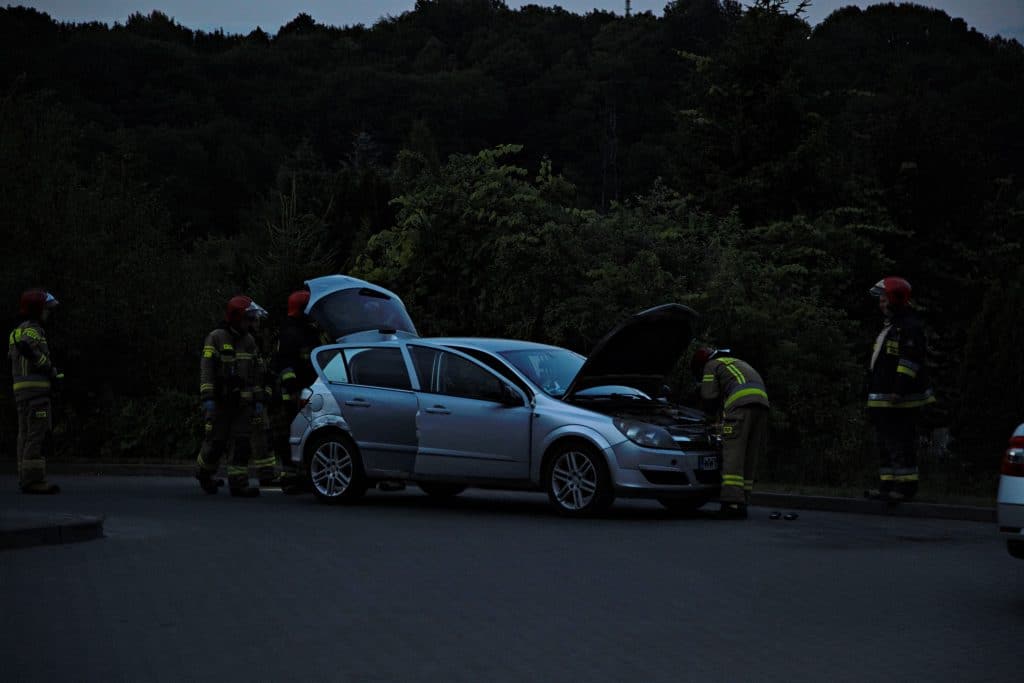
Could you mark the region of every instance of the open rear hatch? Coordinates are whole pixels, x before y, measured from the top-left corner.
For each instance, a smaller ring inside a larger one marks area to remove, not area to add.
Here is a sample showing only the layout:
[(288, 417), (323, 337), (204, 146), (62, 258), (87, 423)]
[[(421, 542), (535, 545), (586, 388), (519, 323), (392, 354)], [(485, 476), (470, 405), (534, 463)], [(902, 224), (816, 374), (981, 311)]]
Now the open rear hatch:
[(401, 300), (392, 292), (362, 280), (342, 275), (333, 275), (308, 280), (306, 284), (310, 291), (310, 300), (306, 311), (329, 337), (336, 341), (361, 339), (365, 336), (378, 337), (382, 334), (409, 337), (419, 336)]

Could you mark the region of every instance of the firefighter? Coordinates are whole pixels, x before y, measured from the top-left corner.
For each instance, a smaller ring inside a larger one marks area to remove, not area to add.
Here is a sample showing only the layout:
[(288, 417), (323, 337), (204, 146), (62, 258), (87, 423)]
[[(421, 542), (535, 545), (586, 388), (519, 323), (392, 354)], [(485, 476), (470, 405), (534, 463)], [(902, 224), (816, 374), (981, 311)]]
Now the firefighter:
[(885, 277), (869, 290), (870, 296), (877, 297), (884, 320), (883, 327), (875, 342), (869, 366), (867, 409), (875, 430), (880, 459), (878, 488), (867, 491), (867, 497), (895, 503), (911, 500), (917, 493), (919, 478), (917, 463), (917, 432), (922, 408), (937, 401), (929, 384), (925, 363), (927, 348), (922, 324), (911, 308), (911, 284), (901, 277)]
[(316, 381), (316, 374), (311, 361), (311, 354), (314, 348), (329, 343), (329, 339), (306, 313), (310, 298), (309, 290), (298, 290), (289, 295), (287, 303), (287, 317), (281, 326), (277, 352), (274, 365), (277, 372), (281, 400), (275, 411), (274, 440), (274, 450), (283, 454), (281, 484), (286, 493), (298, 493), (298, 474), (290, 465), (288, 437), (291, 423), (299, 409), (300, 391)]
[(233, 496), (254, 497), (259, 495), (259, 489), (249, 485), (248, 466), (251, 453), (250, 437), (253, 419), (263, 414), (263, 388), (257, 380), (255, 363), (257, 351), (256, 343), (249, 331), (260, 309), (248, 296), (236, 296), (228, 301), (224, 322), (206, 337), (201, 361), (200, 388), (205, 433), (202, 448), (197, 460), (196, 476), (203, 491), (213, 495), (224, 482), (215, 478), (220, 460), (228, 449), (233, 449), (227, 471), (230, 491)]
[(22, 322), (9, 334), (9, 356), (12, 368), (14, 397), (16, 402), (19, 425), (17, 447), (19, 482), (21, 492), (31, 494), (59, 494), (59, 486), (46, 482), (46, 459), (53, 454), (51, 392), (55, 383), (63, 379), (63, 375), (53, 366), (45, 333), (44, 326), (58, 302), (52, 294), (38, 288), (22, 293), (19, 304), (19, 316)]
[(769, 400), (762, 377), (746, 362), (730, 356), (728, 351), (702, 345), (695, 352), (690, 366), (694, 374), (700, 380), (700, 396), (709, 415), (722, 415), (723, 469), (719, 516), (726, 519), (746, 519), (750, 495), (752, 491), (757, 460), (765, 453), (767, 445)]
[[(260, 415), (254, 415), (252, 420), (251, 447), (252, 454), (250, 462), (252, 473), (258, 480), (261, 487), (268, 487), (280, 484), (276, 477), (277, 458), (271, 436), (270, 410), (264, 409)], [(264, 405), (269, 406), (272, 400), (274, 379), (270, 367), (271, 330), (267, 322), (269, 315), (267, 311), (257, 304), (253, 304), (254, 319), (251, 332), (256, 342), (257, 350), (255, 361), (255, 367), (258, 385), (263, 387)]]

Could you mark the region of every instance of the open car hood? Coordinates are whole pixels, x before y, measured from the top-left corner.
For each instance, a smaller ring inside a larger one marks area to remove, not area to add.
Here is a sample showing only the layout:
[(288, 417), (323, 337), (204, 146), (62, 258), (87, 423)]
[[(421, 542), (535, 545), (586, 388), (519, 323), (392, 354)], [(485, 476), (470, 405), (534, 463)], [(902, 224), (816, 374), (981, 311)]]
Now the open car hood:
[(417, 333), (403, 303), (393, 292), (363, 280), (343, 275), (331, 275), (308, 280), (306, 284), (310, 291), (310, 299), (305, 312), (314, 319), (327, 336), (336, 341), (364, 339), (371, 340), (382, 336), (416, 337)]
[(633, 315), (614, 329), (598, 343), (562, 397), (568, 401), (578, 392), (595, 386), (612, 385), (623, 385), (639, 389), (654, 398), (658, 395), (667, 377), (693, 340), (698, 313), (681, 304), (664, 304)]

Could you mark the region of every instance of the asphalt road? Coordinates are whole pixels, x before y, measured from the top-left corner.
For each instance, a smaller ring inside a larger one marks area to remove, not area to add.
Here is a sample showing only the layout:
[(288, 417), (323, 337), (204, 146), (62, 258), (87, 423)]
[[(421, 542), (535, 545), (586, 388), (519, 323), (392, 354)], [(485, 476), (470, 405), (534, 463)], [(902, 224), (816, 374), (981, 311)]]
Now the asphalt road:
[(107, 515), (107, 539), (0, 552), (0, 678), (4, 681), (640, 681), (1019, 681), (1024, 627), (1024, 562), (1010, 559), (990, 524), (804, 512), (797, 521), (768, 520), (768, 509), (757, 509), (749, 522), (670, 518), (654, 503), (621, 501), (605, 519), (567, 520), (550, 515), (544, 496), (473, 491), (441, 504), (413, 489), (400, 493), (372, 493), (357, 507), (330, 507), (273, 492), (253, 500), (202, 496), (192, 480), (177, 478), (56, 478), (66, 493), (49, 499), (16, 495), (13, 478), (0, 477), (0, 511), (18, 508)]

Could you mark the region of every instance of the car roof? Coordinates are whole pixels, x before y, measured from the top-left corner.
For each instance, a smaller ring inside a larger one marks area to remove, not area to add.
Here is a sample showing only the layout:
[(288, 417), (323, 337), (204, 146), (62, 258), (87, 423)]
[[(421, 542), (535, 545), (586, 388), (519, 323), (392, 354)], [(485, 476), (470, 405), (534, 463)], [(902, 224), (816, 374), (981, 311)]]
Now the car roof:
[(544, 350), (566, 350), (559, 347), (527, 341), (489, 338), (459, 337), (439, 337), (434, 338), (412, 339), (408, 341), (414, 344), (418, 341), (444, 346), (455, 347), (463, 347), (493, 353), (500, 353), (513, 351)]

